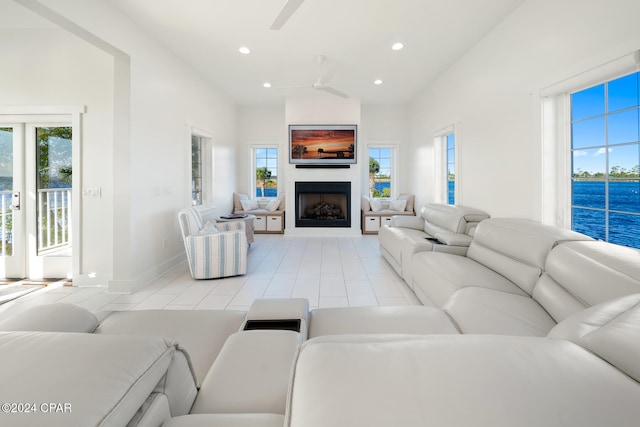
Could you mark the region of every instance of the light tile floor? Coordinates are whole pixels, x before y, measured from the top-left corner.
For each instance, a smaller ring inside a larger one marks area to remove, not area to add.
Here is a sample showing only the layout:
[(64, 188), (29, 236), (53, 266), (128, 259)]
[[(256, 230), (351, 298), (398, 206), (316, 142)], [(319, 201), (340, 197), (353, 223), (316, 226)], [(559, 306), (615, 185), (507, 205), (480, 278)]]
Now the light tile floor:
[(248, 252), (248, 274), (241, 276), (209, 280), (195, 280), (191, 277), (185, 264), (171, 271), (142, 289), (132, 294), (119, 294), (109, 293), (106, 288), (87, 288), (52, 285), (0, 306), (0, 317), (9, 316), (33, 305), (54, 302), (64, 302), (77, 304), (93, 311), (104, 310), (185, 309), (248, 309), (254, 300), (260, 298), (307, 298), (311, 308), (324, 307), (392, 305), (420, 305), (419, 300), (381, 255), (376, 235), (338, 238), (308, 237), (288, 237), (284, 235), (262, 235), (257, 235)]

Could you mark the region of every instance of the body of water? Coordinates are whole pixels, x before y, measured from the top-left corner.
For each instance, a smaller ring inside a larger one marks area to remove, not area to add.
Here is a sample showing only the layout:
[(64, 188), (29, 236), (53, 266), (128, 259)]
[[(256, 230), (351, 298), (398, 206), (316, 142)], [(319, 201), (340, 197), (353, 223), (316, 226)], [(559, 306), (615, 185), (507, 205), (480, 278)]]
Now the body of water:
[(271, 188), (265, 188), (265, 192), (264, 196), (262, 194), (262, 189), (260, 188), (256, 188), (256, 197), (272, 197), (277, 197), (277, 189)]
[[(632, 214), (617, 213), (613, 212), (608, 213), (609, 229), (609, 241), (621, 245), (640, 248), (640, 182), (611, 182), (608, 189), (609, 193), (609, 209), (614, 211), (631, 212)], [(572, 216), (573, 220), (572, 229), (599, 240), (606, 240), (606, 228), (607, 214), (604, 210), (606, 201), (606, 186), (605, 182), (589, 181), (578, 181), (573, 183)], [(380, 191), (390, 187), (390, 182), (377, 182), (374, 187)], [(454, 181), (448, 181), (448, 198), (452, 200), (454, 189)]]
[(606, 224), (607, 218), (609, 223), (609, 241), (621, 245), (640, 248), (640, 182), (611, 182), (608, 187), (609, 195), (609, 210), (629, 212), (636, 214), (628, 214), (611, 212), (607, 214), (604, 210), (606, 201), (606, 183), (594, 181), (578, 181), (573, 183), (572, 216), (573, 220), (572, 229), (597, 239), (606, 240)]

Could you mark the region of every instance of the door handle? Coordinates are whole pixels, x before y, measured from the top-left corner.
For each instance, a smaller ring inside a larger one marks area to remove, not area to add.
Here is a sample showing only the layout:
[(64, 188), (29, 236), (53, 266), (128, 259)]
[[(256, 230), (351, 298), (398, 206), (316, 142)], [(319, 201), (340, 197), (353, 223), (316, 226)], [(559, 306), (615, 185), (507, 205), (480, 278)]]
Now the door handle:
[(14, 191), (12, 195), (12, 204), (13, 210), (20, 210), (21, 204), (21, 193), (18, 191)]

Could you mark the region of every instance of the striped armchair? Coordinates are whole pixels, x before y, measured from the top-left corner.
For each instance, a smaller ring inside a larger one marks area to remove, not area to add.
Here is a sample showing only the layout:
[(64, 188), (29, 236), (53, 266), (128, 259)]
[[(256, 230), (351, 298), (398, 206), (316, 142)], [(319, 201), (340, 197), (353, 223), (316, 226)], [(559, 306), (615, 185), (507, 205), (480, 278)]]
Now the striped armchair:
[(179, 212), (178, 217), (186, 252), (188, 264), (193, 279), (207, 279), (225, 277), (245, 274), (247, 269), (247, 253), (248, 247), (244, 221), (218, 222), (212, 225), (203, 223), (200, 213), (196, 208), (187, 208)]

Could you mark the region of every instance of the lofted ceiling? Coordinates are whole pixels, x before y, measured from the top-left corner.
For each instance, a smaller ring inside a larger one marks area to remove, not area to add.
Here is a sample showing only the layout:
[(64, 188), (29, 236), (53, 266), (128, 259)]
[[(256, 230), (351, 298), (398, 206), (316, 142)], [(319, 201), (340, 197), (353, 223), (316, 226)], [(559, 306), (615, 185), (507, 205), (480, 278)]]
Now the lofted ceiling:
[[(325, 55), (324, 78), (331, 86), (352, 96), (361, 98), (363, 104), (404, 104), (415, 98), (427, 84), (473, 46), (525, 0), (305, 0), (279, 30), (269, 29), (287, 0), (109, 0), (178, 56), (212, 81), (239, 105), (261, 105), (282, 103), (286, 94), (300, 94), (313, 89), (275, 89), (282, 86), (311, 86), (318, 78), (319, 70), (316, 55)], [(390, 48), (396, 41), (404, 44), (403, 50), (395, 51)], [(244, 56), (237, 51), (242, 46), (248, 47), (252, 52)], [(270, 82), (273, 87), (267, 90), (263, 87), (263, 82)], [(377, 79), (384, 81), (379, 86), (372, 83)]]
[[(289, 94), (304, 94), (319, 77), (318, 55), (325, 55), (322, 80), (331, 87), (361, 100), (363, 104), (404, 104), (411, 101), (439, 74), (477, 43), (525, 0), (292, 0), (301, 4), (278, 31), (270, 28), (287, 2), (283, 0), (107, 0), (187, 64), (210, 80), (238, 105), (280, 105)], [(396, 41), (404, 44), (403, 50), (395, 51), (390, 48)], [(252, 53), (243, 56), (238, 50), (242, 46), (248, 47)], [(305, 86), (300, 89), (277, 89), (292, 86)], [(271, 83), (272, 88), (263, 88), (265, 82)], [(382, 80), (382, 84), (374, 85), (376, 79)]]

